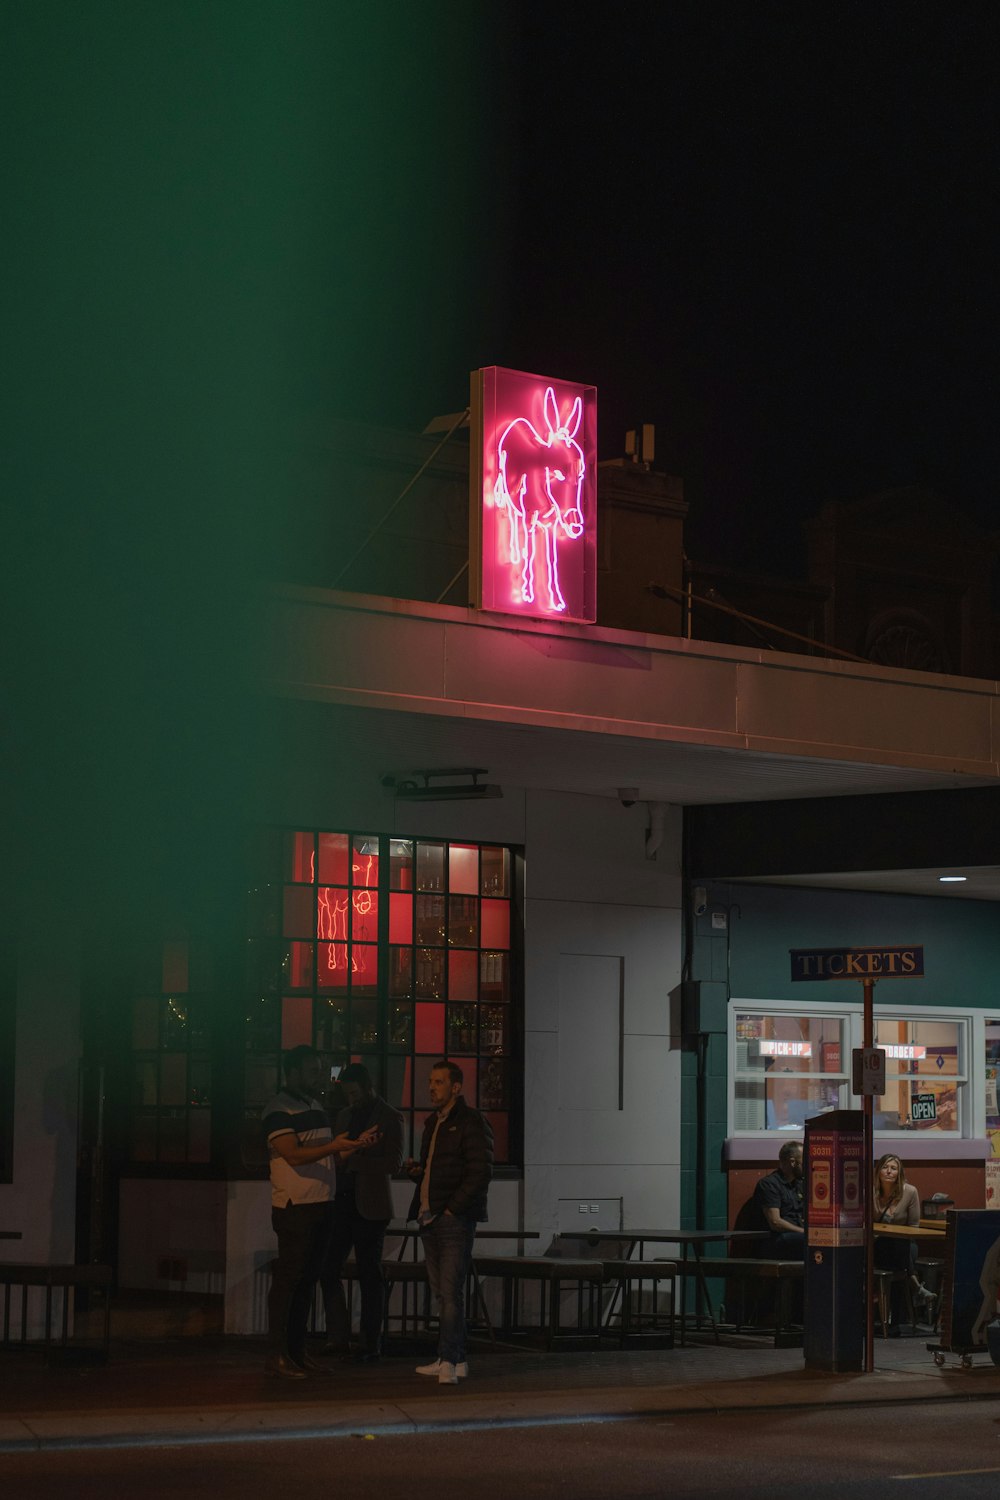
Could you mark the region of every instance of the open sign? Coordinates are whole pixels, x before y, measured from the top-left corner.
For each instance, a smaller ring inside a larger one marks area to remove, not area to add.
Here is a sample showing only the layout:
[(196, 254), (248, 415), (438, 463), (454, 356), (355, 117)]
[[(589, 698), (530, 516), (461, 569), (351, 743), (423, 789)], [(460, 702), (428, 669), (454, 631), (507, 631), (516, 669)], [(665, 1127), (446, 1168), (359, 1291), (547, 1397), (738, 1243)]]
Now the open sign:
[(937, 1115), (935, 1094), (921, 1094), (912, 1096), (910, 1112), (913, 1123), (923, 1123), (936, 1121)]

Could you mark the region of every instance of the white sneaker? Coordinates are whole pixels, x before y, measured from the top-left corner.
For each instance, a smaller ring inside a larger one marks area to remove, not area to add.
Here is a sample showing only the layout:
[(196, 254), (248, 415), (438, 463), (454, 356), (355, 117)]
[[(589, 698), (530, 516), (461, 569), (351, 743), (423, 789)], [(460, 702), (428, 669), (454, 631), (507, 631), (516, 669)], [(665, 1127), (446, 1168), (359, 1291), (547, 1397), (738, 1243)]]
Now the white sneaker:
[(458, 1377), (456, 1365), (450, 1362), (442, 1360), (440, 1363), (440, 1367), (438, 1375), (438, 1383), (448, 1385), (458, 1385)]
[[(438, 1358), (434, 1362), (416, 1368), (416, 1373), (426, 1376), (437, 1377), (441, 1383), (456, 1383), (449, 1377), (446, 1381), (441, 1375), (443, 1361)], [(467, 1378), (469, 1371), (468, 1364), (465, 1360), (448, 1367), (453, 1370), (455, 1377), (459, 1380)]]

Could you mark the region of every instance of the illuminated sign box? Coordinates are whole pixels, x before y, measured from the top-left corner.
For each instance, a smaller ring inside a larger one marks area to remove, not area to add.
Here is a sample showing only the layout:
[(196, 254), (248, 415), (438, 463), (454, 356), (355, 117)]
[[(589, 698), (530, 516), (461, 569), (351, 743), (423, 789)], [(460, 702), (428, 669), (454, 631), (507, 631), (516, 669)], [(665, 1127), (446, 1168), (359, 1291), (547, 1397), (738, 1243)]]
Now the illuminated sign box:
[(773, 1040), (762, 1040), (759, 1044), (759, 1053), (764, 1056), (779, 1057), (795, 1057), (812, 1058), (812, 1044), (808, 1042), (801, 1042)]
[(552, 618), (591, 623), (596, 622), (597, 524), (596, 467), (596, 387), (489, 366), (471, 375), (470, 538), (471, 603), (478, 608), (537, 618)]

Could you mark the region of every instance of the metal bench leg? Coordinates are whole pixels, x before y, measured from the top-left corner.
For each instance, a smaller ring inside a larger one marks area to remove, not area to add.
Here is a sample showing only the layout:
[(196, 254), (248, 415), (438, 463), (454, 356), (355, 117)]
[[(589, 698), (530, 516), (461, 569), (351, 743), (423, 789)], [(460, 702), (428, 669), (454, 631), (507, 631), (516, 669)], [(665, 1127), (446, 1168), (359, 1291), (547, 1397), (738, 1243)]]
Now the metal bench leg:
[(471, 1274), (474, 1296), (474, 1306), (478, 1306), (485, 1322), (491, 1343), (496, 1344), (495, 1331), (488, 1310), (480, 1280), (473, 1260), (471, 1267)]
[[(557, 1280), (553, 1280), (550, 1289), (549, 1316), (548, 1325), (549, 1329), (547, 1347), (551, 1350), (554, 1346), (554, 1342), (558, 1332), (561, 1294), (561, 1283)], [(579, 1313), (578, 1315), (578, 1327), (579, 1325)]]
[[(710, 1294), (708, 1290), (703, 1263), (696, 1247), (695, 1252), (695, 1262), (699, 1287), (706, 1305), (716, 1344), (719, 1344), (719, 1331)], [(698, 1322), (700, 1327), (700, 1315)]]
[(777, 1293), (775, 1301), (775, 1346), (779, 1347), (780, 1336), (790, 1322), (789, 1309), (789, 1302), (790, 1284), (787, 1280), (779, 1278), (777, 1285)]
[(46, 1362), (48, 1359), (51, 1345), (52, 1323), (52, 1286), (49, 1282), (45, 1288), (45, 1313), (44, 1336), (44, 1347)]

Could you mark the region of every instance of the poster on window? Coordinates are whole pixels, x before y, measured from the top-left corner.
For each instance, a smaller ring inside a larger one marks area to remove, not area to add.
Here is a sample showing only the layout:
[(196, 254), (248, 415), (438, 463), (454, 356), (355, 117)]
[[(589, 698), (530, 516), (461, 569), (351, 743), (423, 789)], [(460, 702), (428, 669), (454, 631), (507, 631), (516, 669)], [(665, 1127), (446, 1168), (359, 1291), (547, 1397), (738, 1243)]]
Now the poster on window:
[(1000, 1209), (1000, 1156), (985, 1160), (985, 1206), (989, 1209)]
[(821, 1070), (825, 1073), (832, 1073), (839, 1074), (841, 1070), (841, 1052), (840, 1041), (834, 1042), (822, 1042), (821, 1047)]

